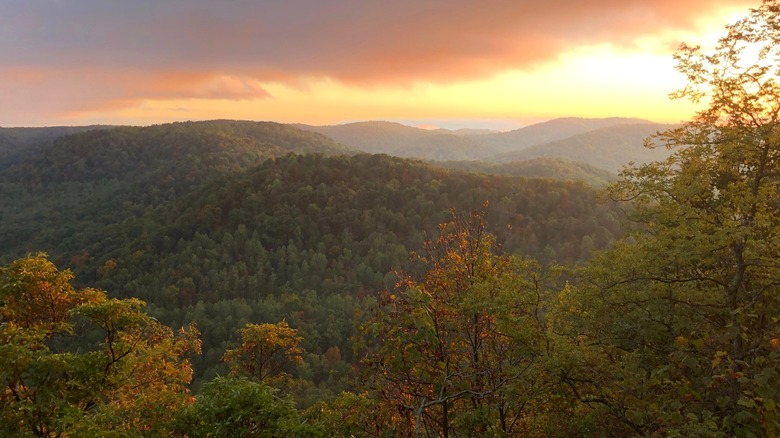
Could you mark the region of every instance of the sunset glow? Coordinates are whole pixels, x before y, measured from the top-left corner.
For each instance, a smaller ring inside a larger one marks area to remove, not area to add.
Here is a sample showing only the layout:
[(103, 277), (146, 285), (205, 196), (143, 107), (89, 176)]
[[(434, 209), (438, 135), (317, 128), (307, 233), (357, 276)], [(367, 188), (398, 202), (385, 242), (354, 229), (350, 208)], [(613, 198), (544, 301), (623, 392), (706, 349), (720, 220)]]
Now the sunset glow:
[[(488, 126), (510, 129), (524, 125), (524, 121), (565, 116), (598, 117), (616, 116), (639, 117), (661, 122), (675, 122), (688, 118), (696, 109), (685, 102), (669, 101), (667, 95), (685, 84), (674, 68), (672, 54), (680, 42), (711, 43), (727, 24), (759, 4), (747, 1), (644, 2), (596, 2), (586, 8), (578, 3), (557, 2), (561, 12), (504, 2), (494, 11), (476, 10), (471, 2), (452, 2), (450, 15), (406, 1), (408, 14), (356, 3), (351, 16), (335, 6), (330, 17), (291, 15), (316, 6), (299, 1), (271, 12), (297, 30), (287, 30), (282, 23), (262, 22), (262, 6), (245, 11), (183, 1), (179, 6), (192, 12), (179, 18), (161, 6), (126, 14), (106, 6), (88, 12), (108, 21), (82, 29), (62, 23), (71, 15), (87, 13), (87, 1), (73, 1), (42, 9), (17, 0), (0, 5), (0, 55), (5, 61), (0, 67), (0, 126), (77, 125), (99, 123), (143, 125), (171, 121), (225, 118), (323, 124), (362, 120), (399, 120), (439, 125)], [(525, 15), (538, 13), (536, 21)]]

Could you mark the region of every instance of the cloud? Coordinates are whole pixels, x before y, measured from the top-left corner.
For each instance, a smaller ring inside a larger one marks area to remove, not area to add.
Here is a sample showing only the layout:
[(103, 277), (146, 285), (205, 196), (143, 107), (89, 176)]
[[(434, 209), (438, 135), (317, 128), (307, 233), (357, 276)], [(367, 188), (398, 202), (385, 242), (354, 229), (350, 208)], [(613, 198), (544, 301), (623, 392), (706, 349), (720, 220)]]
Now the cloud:
[[(31, 94), (58, 93), (54, 88), (66, 85), (74, 90), (59, 97), (61, 107), (164, 97), (245, 99), (270, 97), (261, 84), (272, 82), (294, 83), (302, 78), (326, 78), (363, 86), (400, 85), (423, 81), (448, 82), (485, 77), (510, 69), (528, 69), (555, 60), (562, 52), (581, 46), (606, 43), (629, 49), (639, 38), (665, 30), (692, 29), (702, 11), (714, 11), (729, 5), (758, 6), (754, 0), (595, 0), (584, 2), (577, 0), (494, 0), (486, 3), (469, 0), (343, 0), (339, 1), (299, 0), (269, 1), (237, 0), (218, 2), (211, 0), (137, 0), (124, 2), (4, 0), (0, 6), (0, 78), (5, 79), (19, 71), (36, 72), (49, 78), (63, 76), (53, 84), (38, 78), (41, 86), (49, 89)], [(0, 85), (0, 94), (19, 97), (12, 84)], [(56, 108), (57, 101), (45, 105)]]
[(226, 75), (203, 72), (139, 71), (108, 69), (93, 69), (65, 67), (58, 69), (0, 69), (0, 101), (5, 102), (0, 107), (0, 120), (7, 124), (26, 124), (36, 113), (45, 117), (54, 118), (68, 113), (84, 111), (106, 111), (136, 105), (147, 99), (213, 99), (246, 100), (272, 97), (256, 79), (234, 75)]

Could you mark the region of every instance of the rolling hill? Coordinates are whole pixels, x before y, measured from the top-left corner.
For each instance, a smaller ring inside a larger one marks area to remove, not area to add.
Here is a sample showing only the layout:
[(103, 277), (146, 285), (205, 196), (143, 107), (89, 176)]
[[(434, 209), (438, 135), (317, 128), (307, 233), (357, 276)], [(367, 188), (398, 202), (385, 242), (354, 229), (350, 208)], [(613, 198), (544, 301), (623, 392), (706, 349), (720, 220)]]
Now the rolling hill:
[(657, 132), (671, 128), (674, 126), (650, 123), (627, 124), (603, 128), (572, 136), (561, 140), (533, 146), (519, 151), (501, 154), (491, 157), (490, 161), (497, 163), (503, 163), (520, 160), (529, 160), (544, 157), (552, 157), (584, 162), (590, 165), (616, 173), (630, 162), (640, 164), (665, 158), (671, 152), (662, 148), (651, 149), (644, 147), (644, 140)]
[(650, 122), (641, 119), (613, 117), (607, 118), (581, 118), (570, 117), (555, 119), (531, 125), (512, 131), (477, 136), (480, 141), (501, 153), (521, 150), (534, 146), (568, 138), (580, 134), (604, 128), (629, 124), (646, 123)]
[(445, 130), (427, 130), (408, 126), (397, 123), (378, 121), (371, 121), (328, 126), (293, 125), (299, 128), (315, 132), (325, 135), (346, 146), (368, 153), (383, 153), (399, 157), (438, 160), (467, 160), (483, 158), (494, 154), (499, 151), (489, 147), (480, 141), (480, 136), (459, 134)]
[(212, 121), (176, 123), (146, 127), (125, 127), (95, 130), (60, 137), (51, 143), (26, 152), (30, 156), (0, 171), (0, 201), (4, 225), (0, 231), (0, 245), (6, 259), (32, 251), (44, 250), (57, 254), (99, 238), (104, 229), (175, 200), (213, 180), (252, 167), (267, 159), (291, 153), (343, 154), (351, 150), (319, 134), (298, 130), (282, 124), (263, 122)]
[[(604, 118), (600, 119), (562, 118), (528, 126), (514, 131), (494, 133), (465, 130), (458, 131), (438, 130), (426, 130), (389, 122), (363, 122), (329, 126), (294, 125), (302, 129), (320, 133), (354, 149), (370, 153), (384, 153), (395, 156), (443, 162), (449, 162), (445, 166), (508, 174), (557, 178), (556, 173), (565, 178), (575, 178), (600, 184), (604, 182), (605, 175), (596, 176), (580, 164), (578, 170), (572, 169), (562, 172), (563, 168), (572, 166), (559, 161), (537, 160), (522, 166), (517, 162), (545, 157), (561, 159), (570, 162), (580, 161), (593, 167), (615, 173), (629, 162), (641, 163), (664, 157), (662, 151), (650, 151), (643, 148), (643, 140), (657, 131), (667, 129), (670, 125), (655, 124), (644, 120), (631, 118)], [(509, 166), (501, 170), (487, 165), (469, 164), (453, 164), (457, 161), (482, 161)]]
[(348, 361), (354, 324), (381, 292), (396, 282), (395, 272), (414, 270), (409, 254), (437, 231), (437, 225), (451, 217), (450, 209), (468, 212), (489, 203), (487, 223), (507, 251), (538, 257), (543, 262), (573, 263), (588, 258), (592, 250), (604, 247), (622, 234), (618, 210), (595, 201), (595, 190), (581, 183), (478, 174), (439, 168), (421, 162), (384, 155), (352, 154), (349, 149), (322, 135), (274, 123), (217, 121), (91, 131), (61, 137), (32, 157), (0, 170), (0, 263), (43, 250), (59, 265), (73, 269), (78, 283), (95, 285), (119, 297), (139, 297), (150, 303), (149, 311), (162, 322), (175, 326), (195, 321), (202, 332), (204, 356), (195, 360), (199, 377), (218, 373), (224, 347), (236, 329), (248, 321), (287, 321), (304, 335), (306, 350), (318, 356), (337, 346)]
[(49, 146), (58, 138), (67, 135), (98, 129), (110, 129), (110, 126), (96, 125), (90, 126), (71, 126), (28, 128), (21, 127), (9, 128), (0, 128), (0, 169), (6, 168), (15, 163), (26, 159), (32, 156), (37, 152)]

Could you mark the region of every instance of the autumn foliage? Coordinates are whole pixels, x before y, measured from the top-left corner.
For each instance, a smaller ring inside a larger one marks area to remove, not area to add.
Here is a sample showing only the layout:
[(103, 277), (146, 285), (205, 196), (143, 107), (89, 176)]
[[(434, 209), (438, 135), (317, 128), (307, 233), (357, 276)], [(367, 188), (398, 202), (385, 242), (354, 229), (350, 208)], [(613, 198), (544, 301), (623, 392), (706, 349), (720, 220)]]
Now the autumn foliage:
[(104, 292), (92, 289), (75, 290), (71, 284), (72, 274), (68, 271), (59, 271), (42, 253), (13, 262), (0, 270), (0, 377), (4, 385), (0, 397), (0, 431), (5, 435), (61, 436), (76, 433), (97, 435), (114, 431), (132, 430), (163, 433), (177, 410), (189, 402), (188, 386), (193, 373), (186, 355), (199, 352), (200, 343), (197, 330), (189, 326), (176, 333), (139, 311), (144, 304), (139, 300), (108, 299)]

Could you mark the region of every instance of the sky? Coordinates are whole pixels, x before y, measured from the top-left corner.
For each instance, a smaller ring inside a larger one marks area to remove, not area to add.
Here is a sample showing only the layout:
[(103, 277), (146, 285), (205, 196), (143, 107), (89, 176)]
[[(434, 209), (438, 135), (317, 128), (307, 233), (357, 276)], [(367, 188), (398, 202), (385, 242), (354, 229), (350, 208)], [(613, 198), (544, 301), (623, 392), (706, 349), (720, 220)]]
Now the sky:
[(724, 27), (760, 4), (758, 0), (225, 0), (0, 0), (0, 126), (33, 126), (111, 124), (145, 125), (184, 120), (239, 119), (322, 125), (367, 120), (389, 120), (422, 127), (511, 129), (558, 117), (638, 117), (671, 124), (689, 118), (697, 108), (684, 101), (669, 101), (668, 94), (684, 86), (684, 77), (675, 71), (672, 55), (682, 42), (710, 45), (724, 32)]

